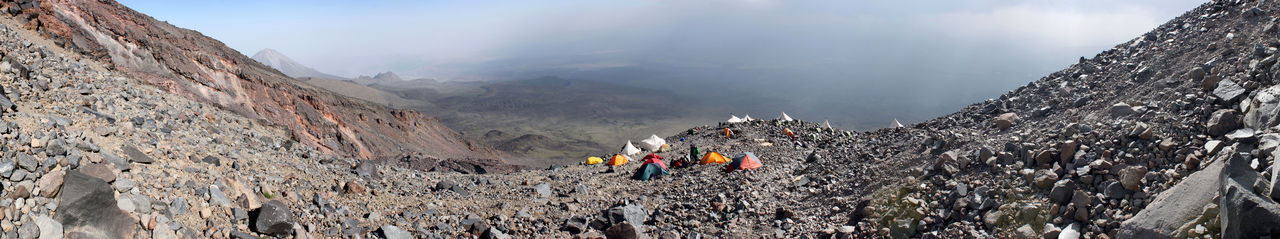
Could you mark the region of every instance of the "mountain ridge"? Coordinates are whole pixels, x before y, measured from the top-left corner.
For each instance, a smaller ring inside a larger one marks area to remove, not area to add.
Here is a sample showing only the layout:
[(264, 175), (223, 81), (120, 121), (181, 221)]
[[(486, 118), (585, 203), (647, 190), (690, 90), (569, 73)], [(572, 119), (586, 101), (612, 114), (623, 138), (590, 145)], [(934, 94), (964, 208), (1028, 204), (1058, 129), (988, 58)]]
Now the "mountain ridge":
[(321, 72), (308, 66), (304, 65), (273, 49), (265, 48), (252, 55), (251, 59), (255, 60), (261, 63), (271, 67), (290, 77), (296, 78), (307, 77), (324, 78), (338, 80), (344, 80), (347, 78)]
[(38, 6), (15, 11), (18, 17), (59, 44), (111, 64), (115, 68), (180, 95), (221, 106), (248, 116), (263, 119), (290, 129), (297, 141), (325, 152), (367, 159), (390, 157), (411, 153), (427, 153), (430, 157), (468, 159), (499, 159), (505, 156), (487, 145), (470, 142), (429, 116), (410, 110), (398, 110), (354, 100), (329, 91), (301, 84), (297, 80), (241, 54), (219, 42), (197, 32), (176, 27), (132, 10), (113, 1), (40, 1)]

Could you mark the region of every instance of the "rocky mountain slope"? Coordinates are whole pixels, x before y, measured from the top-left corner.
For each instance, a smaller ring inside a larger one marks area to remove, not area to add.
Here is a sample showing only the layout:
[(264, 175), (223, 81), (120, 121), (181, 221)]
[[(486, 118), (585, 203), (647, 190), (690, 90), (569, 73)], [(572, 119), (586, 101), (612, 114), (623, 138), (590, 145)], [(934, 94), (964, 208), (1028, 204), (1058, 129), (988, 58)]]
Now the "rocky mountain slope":
[(251, 59), (273, 68), (290, 77), (297, 78), (304, 77), (321, 78), (337, 80), (343, 80), (344, 78), (321, 72), (315, 69), (299, 63), (279, 52), (270, 48), (261, 50), (253, 55)]
[(724, 163), (670, 169), (670, 174), (652, 181), (631, 180), (641, 159), (617, 167), (582, 165), (500, 174), (458, 174), (438, 171), (479, 172), (489, 170), (414, 154), (374, 161), (332, 156), (302, 144), (291, 144), (287, 130), (144, 83), (148, 81), (62, 48), (30, 31), (10, 26), (18, 22), (0, 16), (0, 135), (4, 157), (0, 161), (0, 230), (5, 238), (77, 236), (237, 238), (278, 237), (485, 238), (831, 238), (1252, 238), (1273, 235), (1280, 212), (1277, 115), (1280, 110), (1280, 53), (1280, 2), (1214, 1), (1203, 5), (1143, 35), (999, 97), (920, 124), (862, 133), (831, 129), (811, 122), (767, 120), (701, 126), (665, 138), (677, 150), (658, 154), (672, 162), (692, 146), (729, 155), (750, 151), (759, 156), (765, 167), (725, 173)]
[(190, 30), (179, 28), (134, 11), (113, 1), (54, 0), (33, 2), (26, 1), (6, 2), (7, 12), (55, 42), (91, 58), (108, 62), (115, 69), (179, 95), (225, 108), (253, 118), (258, 118), (290, 129), (295, 140), (326, 153), (369, 159), (418, 154), (439, 158), (464, 159), (498, 159), (504, 155), (484, 145), (467, 141), (432, 117), (414, 111), (393, 109), (353, 99), (321, 89), (311, 87), (238, 53), (215, 40)]

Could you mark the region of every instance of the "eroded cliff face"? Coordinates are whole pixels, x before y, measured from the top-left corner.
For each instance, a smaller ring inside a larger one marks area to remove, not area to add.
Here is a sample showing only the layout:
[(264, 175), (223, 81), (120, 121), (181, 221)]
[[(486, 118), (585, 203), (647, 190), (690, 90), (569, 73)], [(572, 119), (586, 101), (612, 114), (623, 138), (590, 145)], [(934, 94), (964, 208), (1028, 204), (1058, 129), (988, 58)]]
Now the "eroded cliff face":
[(434, 118), (418, 112), (392, 109), (307, 86), (226, 46), (222, 43), (198, 32), (177, 27), (137, 12), (113, 1), (79, 0), (51, 0), (47, 1), (3, 1), (7, 13), (15, 15), (27, 22), (27, 28), (34, 29), (63, 46), (108, 63), (118, 70), (179, 95), (218, 106), (289, 129), (297, 141), (326, 153), (367, 159), (397, 157), (408, 154), (420, 154), (441, 159), (499, 159), (505, 156), (489, 147), (469, 142)]

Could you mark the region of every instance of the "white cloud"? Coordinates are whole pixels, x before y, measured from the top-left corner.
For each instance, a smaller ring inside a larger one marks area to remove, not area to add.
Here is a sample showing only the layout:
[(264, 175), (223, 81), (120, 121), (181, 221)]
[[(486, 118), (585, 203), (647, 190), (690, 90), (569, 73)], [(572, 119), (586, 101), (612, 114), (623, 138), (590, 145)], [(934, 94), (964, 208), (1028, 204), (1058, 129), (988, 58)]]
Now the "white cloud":
[(1079, 9), (1040, 5), (1021, 4), (1017, 5), (997, 7), (989, 10), (944, 13), (934, 17), (924, 19), (926, 24), (945, 34), (971, 41), (981, 41), (1000, 40), (1037, 47), (1059, 47), (1076, 48), (1114, 45), (1132, 38), (1150, 30), (1167, 19), (1145, 8), (1127, 7), (1117, 7), (1099, 11), (1083, 11)]

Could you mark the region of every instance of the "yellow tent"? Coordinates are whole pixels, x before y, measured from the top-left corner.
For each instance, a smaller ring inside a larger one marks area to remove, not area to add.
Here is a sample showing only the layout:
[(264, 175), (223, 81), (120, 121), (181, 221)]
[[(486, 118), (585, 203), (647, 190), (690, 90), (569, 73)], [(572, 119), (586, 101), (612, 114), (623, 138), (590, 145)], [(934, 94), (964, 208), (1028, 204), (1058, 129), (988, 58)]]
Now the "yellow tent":
[(598, 164), (603, 162), (603, 159), (598, 157), (589, 157), (588, 159), (587, 157), (586, 163), (587, 165), (591, 165)]
[(711, 164), (728, 163), (729, 161), (728, 159), (717, 152), (708, 152), (701, 160), (701, 164)]
[(628, 163), (630, 159), (625, 156), (621, 154), (616, 154), (608, 161), (608, 165), (613, 166), (617, 166), (622, 165)]

